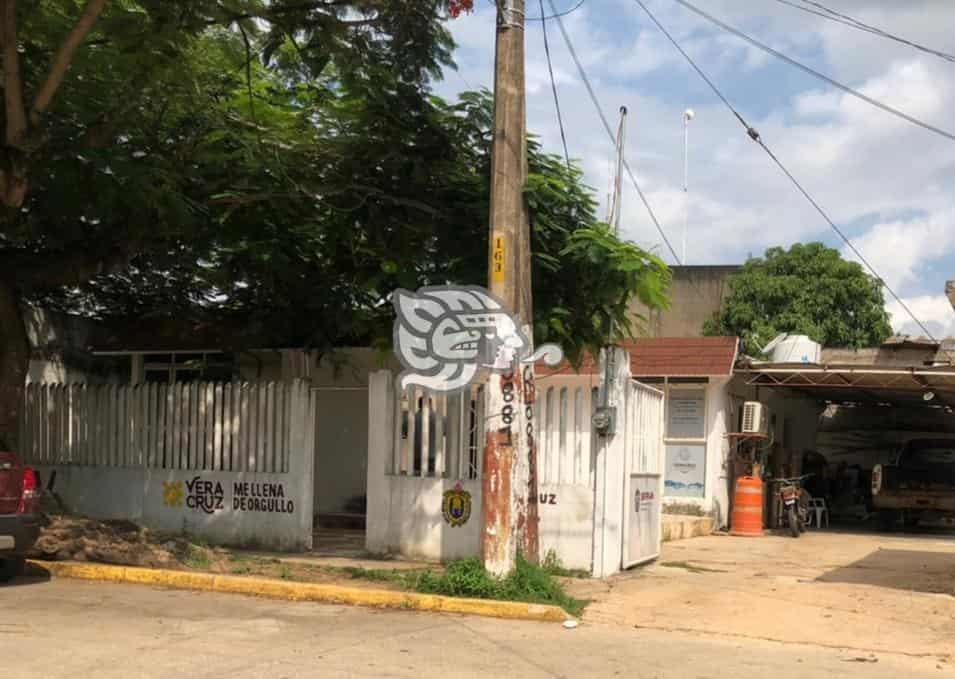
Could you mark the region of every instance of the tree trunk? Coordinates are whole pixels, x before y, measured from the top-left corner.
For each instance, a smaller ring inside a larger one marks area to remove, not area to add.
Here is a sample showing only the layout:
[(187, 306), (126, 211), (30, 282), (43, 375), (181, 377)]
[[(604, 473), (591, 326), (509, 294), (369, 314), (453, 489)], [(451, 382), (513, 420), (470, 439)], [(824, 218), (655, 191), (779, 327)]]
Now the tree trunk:
[(18, 294), (12, 285), (0, 280), (0, 450), (11, 450), (16, 451), (18, 443), (18, 432), (19, 416), (23, 401), (25, 381), (29, 365), (30, 347)]

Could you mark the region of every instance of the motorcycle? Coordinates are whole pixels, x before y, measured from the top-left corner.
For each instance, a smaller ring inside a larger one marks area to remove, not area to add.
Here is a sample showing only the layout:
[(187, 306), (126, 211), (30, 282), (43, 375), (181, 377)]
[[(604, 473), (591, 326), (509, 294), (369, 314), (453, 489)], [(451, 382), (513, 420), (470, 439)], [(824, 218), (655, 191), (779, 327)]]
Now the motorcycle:
[(810, 503), (810, 495), (800, 484), (811, 475), (804, 475), (799, 477), (775, 479), (772, 483), (779, 487), (775, 494), (781, 503), (786, 522), (793, 537), (797, 537), (806, 530), (809, 521)]

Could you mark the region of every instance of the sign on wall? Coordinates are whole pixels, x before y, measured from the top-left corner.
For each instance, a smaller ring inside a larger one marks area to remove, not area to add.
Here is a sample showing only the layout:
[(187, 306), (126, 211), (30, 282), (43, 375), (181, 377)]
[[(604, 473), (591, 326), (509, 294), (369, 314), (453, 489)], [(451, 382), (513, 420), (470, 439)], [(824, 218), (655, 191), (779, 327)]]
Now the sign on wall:
[(269, 513), (294, 514), (295, 504), (285, 483), (249, 482), (228, 481), (196, 475), (189, 480), (163, 481), (163, 505), (172, 508), (182, 508), (207, 514), (229, 511), (240, 513)]
[(669, 497), (703, 497), (705, 490), (705, 470), (706, 448), (705, 444), (667, 444), (666, 452), (665, 494)]
[(667, 438), (692, 439), (705, 439), (705, 390), (686, 391), (676, 390), (671, 390), (668, 399), (668, 405)]

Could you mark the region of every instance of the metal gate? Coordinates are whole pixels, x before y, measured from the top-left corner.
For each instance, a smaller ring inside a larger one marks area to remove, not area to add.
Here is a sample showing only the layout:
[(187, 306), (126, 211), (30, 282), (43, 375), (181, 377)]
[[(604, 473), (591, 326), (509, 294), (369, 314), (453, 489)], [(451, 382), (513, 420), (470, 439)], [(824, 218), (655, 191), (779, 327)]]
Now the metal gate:
[(653, 560), (659, 556), (661, 542), (664, 451), (662, 433), (664, 405), (664, 394), (658, 390), (635, 381), (630, 381), (625, 404), (625, 421), (626, 442), (625, 446), (622, 567), (627, 568)]

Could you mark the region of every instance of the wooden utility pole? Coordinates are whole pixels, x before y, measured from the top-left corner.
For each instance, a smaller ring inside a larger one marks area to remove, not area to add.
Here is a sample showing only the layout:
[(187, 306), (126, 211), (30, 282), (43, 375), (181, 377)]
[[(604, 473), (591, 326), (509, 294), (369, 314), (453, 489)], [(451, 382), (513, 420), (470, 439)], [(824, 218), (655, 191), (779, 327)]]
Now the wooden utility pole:
[[(523, 193), (527, 175), (524, 56), (524, 0), (498, 0), (494, 96), (494, 132), (491, 169), (489, 268), (489, 290), (504, 302), (506, 310), (517, 315), (527, 340), (533, 339), (529, 219)], [(518, 551), (533, 563), (538, 561), (537, 465), (533, 409), (535, 394), (533, 364), (517, 364), (511, 374), (491, 374), (486, 389), (485, 446), (483, 464), (483, 512), (482, 553), (485, 566), (491, 572), (503, 574), (513, 569)]]

